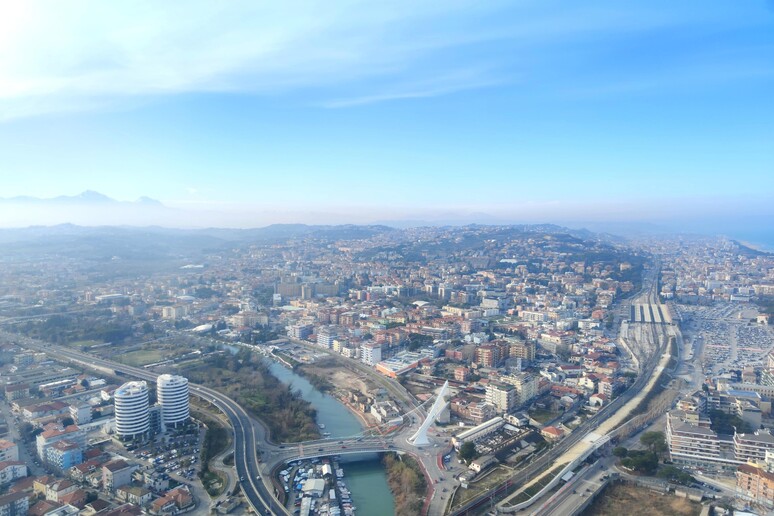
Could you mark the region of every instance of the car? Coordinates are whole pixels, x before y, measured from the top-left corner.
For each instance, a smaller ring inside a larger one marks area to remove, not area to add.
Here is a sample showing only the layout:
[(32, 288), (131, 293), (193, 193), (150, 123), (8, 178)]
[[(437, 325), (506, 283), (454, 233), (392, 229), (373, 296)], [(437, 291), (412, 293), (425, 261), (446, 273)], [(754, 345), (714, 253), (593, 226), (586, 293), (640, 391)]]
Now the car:
[(240, 481), (244, 482), (245, 481), (245, 477), (243, 475), (241, 478), (240, 476)]
[(321, 452), (323, 451), (323, 448), (318, 448), (318, 451)]

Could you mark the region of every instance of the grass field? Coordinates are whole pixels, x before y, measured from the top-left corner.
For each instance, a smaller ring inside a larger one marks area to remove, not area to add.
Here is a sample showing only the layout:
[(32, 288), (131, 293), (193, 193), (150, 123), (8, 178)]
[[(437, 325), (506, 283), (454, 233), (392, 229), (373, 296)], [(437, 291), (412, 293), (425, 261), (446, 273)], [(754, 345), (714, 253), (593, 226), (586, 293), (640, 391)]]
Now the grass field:
[(77, 341), (65, 344), (69, 347), (77, 349), (84, 349), (98, 344), (102, 344), (102, 341), (90, 340), (83, 340)]
[(623, 514), (627, 516), (643, 516), (657, 514), (680, 516), (695, 516), (701, 513), (701, 505), (669, 494), (663, 495), (644, 488), (622, 484), (610, 485), (606, 490), (587, 510), (583, 512), (583, 516), (619, 516)]
[(545, 409), (534, 409), (528, 412), (530, 417), (542, 424), (547, 422), (558, 416), (561, 413), (552, 411)]
[(165, 356), (164, 352), (157, 350), (140, 350), (122, 354), (112, 357), (116, 360), (124, 364), (131, 366), (139, 367), (164, 360)]

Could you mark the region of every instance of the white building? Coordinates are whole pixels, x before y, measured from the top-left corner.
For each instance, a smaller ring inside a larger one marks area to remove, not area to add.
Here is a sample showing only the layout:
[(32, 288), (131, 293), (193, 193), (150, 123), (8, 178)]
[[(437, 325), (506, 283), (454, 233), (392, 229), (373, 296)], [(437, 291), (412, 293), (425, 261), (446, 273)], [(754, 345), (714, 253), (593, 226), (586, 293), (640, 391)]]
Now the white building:
[(90, 405), (86, 403), (77, 403), (69, 406), (70, 415), (76, 424), (81, 425), (91, 422), (92, 418), (92, 409)]
[(188, 380), (182, 376), (167, 374), (161, 374), (157, 380), (157, 396), (159, 405), (162, 407), (162, 423), (166, 426), (176, 426), (186, 422), (189, 418), (190, 413), (189, 404), (189, 393)]
[(0, 439), (0, 461), (18, 461), (19, 459), (18, 445), (11, 441), (3, 439)]
[(501, 381), (513, 385), (515, 388), (517, 395), (516, 405), (521, 406), (527, 403), (527, 402), (538, 395), (539, 378), (529, 373), (520, 372), (518, 373), (501, 377)]
[(456, 449), (459, 449), (463, 443), (471, 441), (474, 442), (492, 433), (496, 432), (505, 426), (506, 422), (503, 418), (498, 416), (487, 421), (475, 427), (462, 432), (452, 438), (452, 443)]
[(361, 359), (365, 364), (373, 366), (377, 364), (382, 361), (382, 351), (381, 344), (369, 343), (361, 345)]
[(518, 399), (518, 394), (513, 385), (496, 382), (490, 382), (486, 387), (486, 394), (485, 401), (494, 406), (497, 411), (501, 413), (506, 413), (511, 411), (516, 406)]
[(121, 438), (130, 439), (147, 434), (150, 428), (149, 413), (149, 395), (146, 381), (132, 381), (124, 384), (115, 391), (114, 396), (116, 432)]

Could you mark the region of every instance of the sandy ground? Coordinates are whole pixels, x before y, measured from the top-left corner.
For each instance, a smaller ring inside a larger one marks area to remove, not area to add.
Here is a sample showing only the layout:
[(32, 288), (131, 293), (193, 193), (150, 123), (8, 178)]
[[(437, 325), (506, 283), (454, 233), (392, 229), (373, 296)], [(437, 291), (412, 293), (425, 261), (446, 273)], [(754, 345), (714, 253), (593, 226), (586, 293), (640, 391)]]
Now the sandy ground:
[(359, 392), (367, 396), (374, 387), (371, 383), (366, 381), (363, 377), (352, 371), (331, 361), (324, 361), (321, 365), (315, 364), (304, 365), (303, 368), (307, 371), (327, 378), (337, 389)]
[(628, 516), (663, 515), (690, 516), (699, 515), (701, 511), (701, 505), (673, 495), (662, 495), (644, 488), (626, 485), (611, 485), (601, 497), (584, 512), (582, 516), (619, 516), (624, 515)]
[[(350, 370), (332, 361), (325, 361), (322, 366), (317, 364), (308, 364), (303, 366), (304, 370), (317, 375), (324, 377), (334, 385), (337, 392), (330, 393), (340, 398), (339, 394), (355, 391), (365, 395), (371, 395), (373, 391), (376, 387), (365, 378)], [(370, 428), (379, 425), (378, 421), (372, 416), (361, 412), (342, 400), (342, 401), (352, 413), (358, 417), (366, 428)]]

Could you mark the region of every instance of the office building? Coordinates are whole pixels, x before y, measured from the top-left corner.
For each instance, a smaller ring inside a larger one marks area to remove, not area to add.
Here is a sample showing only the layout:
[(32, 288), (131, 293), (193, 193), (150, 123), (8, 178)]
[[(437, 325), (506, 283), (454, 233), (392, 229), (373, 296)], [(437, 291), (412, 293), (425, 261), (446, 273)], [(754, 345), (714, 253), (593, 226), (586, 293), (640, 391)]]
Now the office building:
[(157, 380), (157, 396), (158, 402), (161, 407), (162, 417), (162, 422), (165, 427), (176, 427), (183, 424), (188, 421), (190, 415), (189, 402), (189, 393), (188, 380), (182, 376), (167, 374), (161, 374)]
[(146, 436), (149, 430), (149, 395), (146, 381), (132, 381), (124, 384), (115, 391), (114, 398), (116, 432), (121, 439), (132, 439)]

